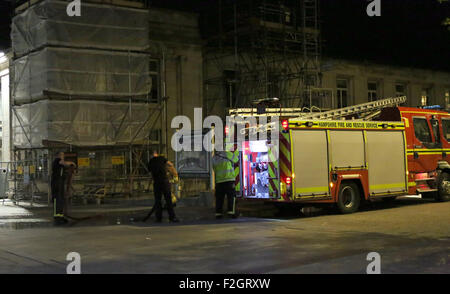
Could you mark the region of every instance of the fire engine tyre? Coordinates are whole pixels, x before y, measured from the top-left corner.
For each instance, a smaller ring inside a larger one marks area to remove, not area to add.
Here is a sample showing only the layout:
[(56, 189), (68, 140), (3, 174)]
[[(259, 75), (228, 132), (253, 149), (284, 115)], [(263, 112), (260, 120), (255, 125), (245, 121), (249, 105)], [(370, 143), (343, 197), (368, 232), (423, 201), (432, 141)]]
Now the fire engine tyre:
[(443, 172), (439, 175), (438, 180), (438, 193), (436, 193), (436, 200), (440, 202), (445, 202), (450, 200), (450, 192), (448, 186), (450, 183), (450, 174), (446, 172)]
[(359, 208), (361, 199), (360, 196), (360, 192), (358, 187), (355, 183), (351, 182), (343, 182), (340, 186), (338, 196), (337, 206), (339, 210), (342, 214), (347, 214), (356, 212)]

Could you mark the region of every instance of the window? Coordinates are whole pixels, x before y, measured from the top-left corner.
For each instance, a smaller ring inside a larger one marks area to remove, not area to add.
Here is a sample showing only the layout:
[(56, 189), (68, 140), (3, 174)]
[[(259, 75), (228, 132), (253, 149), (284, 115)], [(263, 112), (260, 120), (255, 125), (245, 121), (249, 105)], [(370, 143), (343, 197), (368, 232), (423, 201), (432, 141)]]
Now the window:
[(445, 95), (444, 99), (445, 103), (445, 109), (448, 109), (446, 110), (450, 109), (450, 90), (448, 89), (445, 90)]
[(450, 142), (450, 119), (442, 119), (442, 126), (444, 138), (449, 142)]
[(421, 106), (426, 106), (427, 104), (428, 97), (426, 92), (427, 91), (423, 90), (421, 96)]
[(421, 106), (427, 106), (430, 101), (430, 93), (431, 89), (427, 88), (428, 89), (424, 89), (422, 90), (421, 99)]
[(418, 140), (424, 143), (431, 143), (432, 141), (431, 137), (431, 133), (426, 119), (424, 118), (413, 118), (413, 122), (415, 135)]
[(396, 97), (406, 96), (406, 85), (404, 84), (400, 84), (400, 83), (395, 85), (395, 93)]
[(348, 101), (349, 97), (348, 96), (349, 92), (348, 85), (349, 83), (347, 79), (337, 79), (337, 108), (347, 107), (348, 105)]
[(368, 88), (368, 101), (370, 102), (375, 101), (377, 100), (378, 92), (378, 86), (377, 82), (368, 82), (367, 86)]
[(151, 89), (149, 95), (150, 101), (153, 102), (158, 102), (160, 98), (159, 76), (159, 61), (157, 60), (151, 60), (149, 66), (149, 74), (151, 82)]

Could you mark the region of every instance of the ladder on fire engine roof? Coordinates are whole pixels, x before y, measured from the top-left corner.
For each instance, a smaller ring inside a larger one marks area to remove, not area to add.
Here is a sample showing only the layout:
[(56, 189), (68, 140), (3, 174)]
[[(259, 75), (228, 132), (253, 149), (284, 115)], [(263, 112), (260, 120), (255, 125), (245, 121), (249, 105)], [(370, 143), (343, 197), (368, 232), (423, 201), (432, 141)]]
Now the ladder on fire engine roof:
[(388, 98), (371, 102), (360, 104), (353, 106), (321, 112), (304, 112), (302, 108), (266, 108), (263, 114), (257, 114), (257, 110), (253, 108), (230, 109), (229, 112), (230, 116), (275, 116), (290, 117), (305, 120), (325, 120), (340, 119), (344, 117), (358, 114), (361, 115), (360, 119), (365, 120), (369, 120), (380, 113), (382, 108), (396, 106), (406, 102), (406, 96), (402, 96), (398, 97)]
[(367, 120), (371, 119), (380, 112), (382, 108), (396, 106), (405, 102), (406, 102), (406, 96), (402, 96), (400, 97), (388, 98), (381, 100), (365, 103), (329, 111), (304, 114), (299, 115), (299, 119), (310, 120), (317, 119), (319, 120), (336, 119), (357, 114), (367, 114), (361, 119)]

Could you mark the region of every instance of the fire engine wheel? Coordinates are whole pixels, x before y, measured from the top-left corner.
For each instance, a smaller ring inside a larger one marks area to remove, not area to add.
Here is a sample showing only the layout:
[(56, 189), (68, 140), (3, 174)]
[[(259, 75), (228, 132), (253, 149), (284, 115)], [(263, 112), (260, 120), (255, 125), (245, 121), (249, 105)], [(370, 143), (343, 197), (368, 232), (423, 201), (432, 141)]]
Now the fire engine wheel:
[(359, 209), (360, 201), (360, 192), (358, 187), (355, 183), (351, 182), (345, 182), (341, 183), (339, 191), (337, 205), (340, 212), (344, 214), (354, 213)]
[(450, 174), (446, 172), (442, 172), (439, 176), (438, 179), (438, 193), (436, 193), (436, 200), (440, 202), (450, 201)]

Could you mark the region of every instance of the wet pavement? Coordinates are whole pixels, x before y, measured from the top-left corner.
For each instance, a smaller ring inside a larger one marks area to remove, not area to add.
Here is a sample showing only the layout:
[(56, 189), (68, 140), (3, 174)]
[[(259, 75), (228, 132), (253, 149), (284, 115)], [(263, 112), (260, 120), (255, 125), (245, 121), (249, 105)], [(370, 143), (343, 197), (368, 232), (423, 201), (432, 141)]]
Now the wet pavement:
[[(70, 211), (67, 218), (70, 221), (65, 226), (71, 227), (74, 226), (97, 226), (120, 225), (140, 224), (149, 211), (151, 210), (152, 206), (142, 205), (131, 205), (125, 202), (121, 205), (79, 205), (71, 207)], [(22, 202), (18, 205), (14, 205), (11, 201), (7, 201), (4, 205), (0, 204), (0, 229), (18, 229), (54, 227), (53, 217), (52, 219), (53, 208), (43, 204), (38, 204), (34, 203), (31, 207), (30, 203)], [(184, 224), (209, 219), (213, 216), (213, 208), (183, 206), (174, 208), (183, 215)], [(154, 214), (147, 222), (148, 224), (154, 221)], [(163, 216), (167, 217), (165, 210)]]
[(82, 207), (74, 209), (74, 216), (85, 219), (71, 222), (64, 226), (54, 227), (48, 214), (52, 212), (46, 207), (25, 208), (17, 207), (0, 208), (0, 273), (65, 273), (67, 264), (66, 257), (69, 252), (80, 252), (82, 273), (365, 273), (368, 262), (366, 258), (369, 252), (381, 253), (381, 273), (450, 273), (450, 203), (436, 203), (427, 200), (403, 198), (391, 203), (380, 202), (364, 207), (361, 212), (349, 215), (338, 215), (333, 210), (315, 209), (293, 210), (280, 212), (266, 205), (240, 206), (242, 216), (237, 219), (215, 220), (212, 208), (202, 207), (178, 207), (176, 211), (183, 222), (176, 224), (168, 223), (167, 218), (159, 225), (151, 219), (145, 223), (141, 221), (151, 207)]

